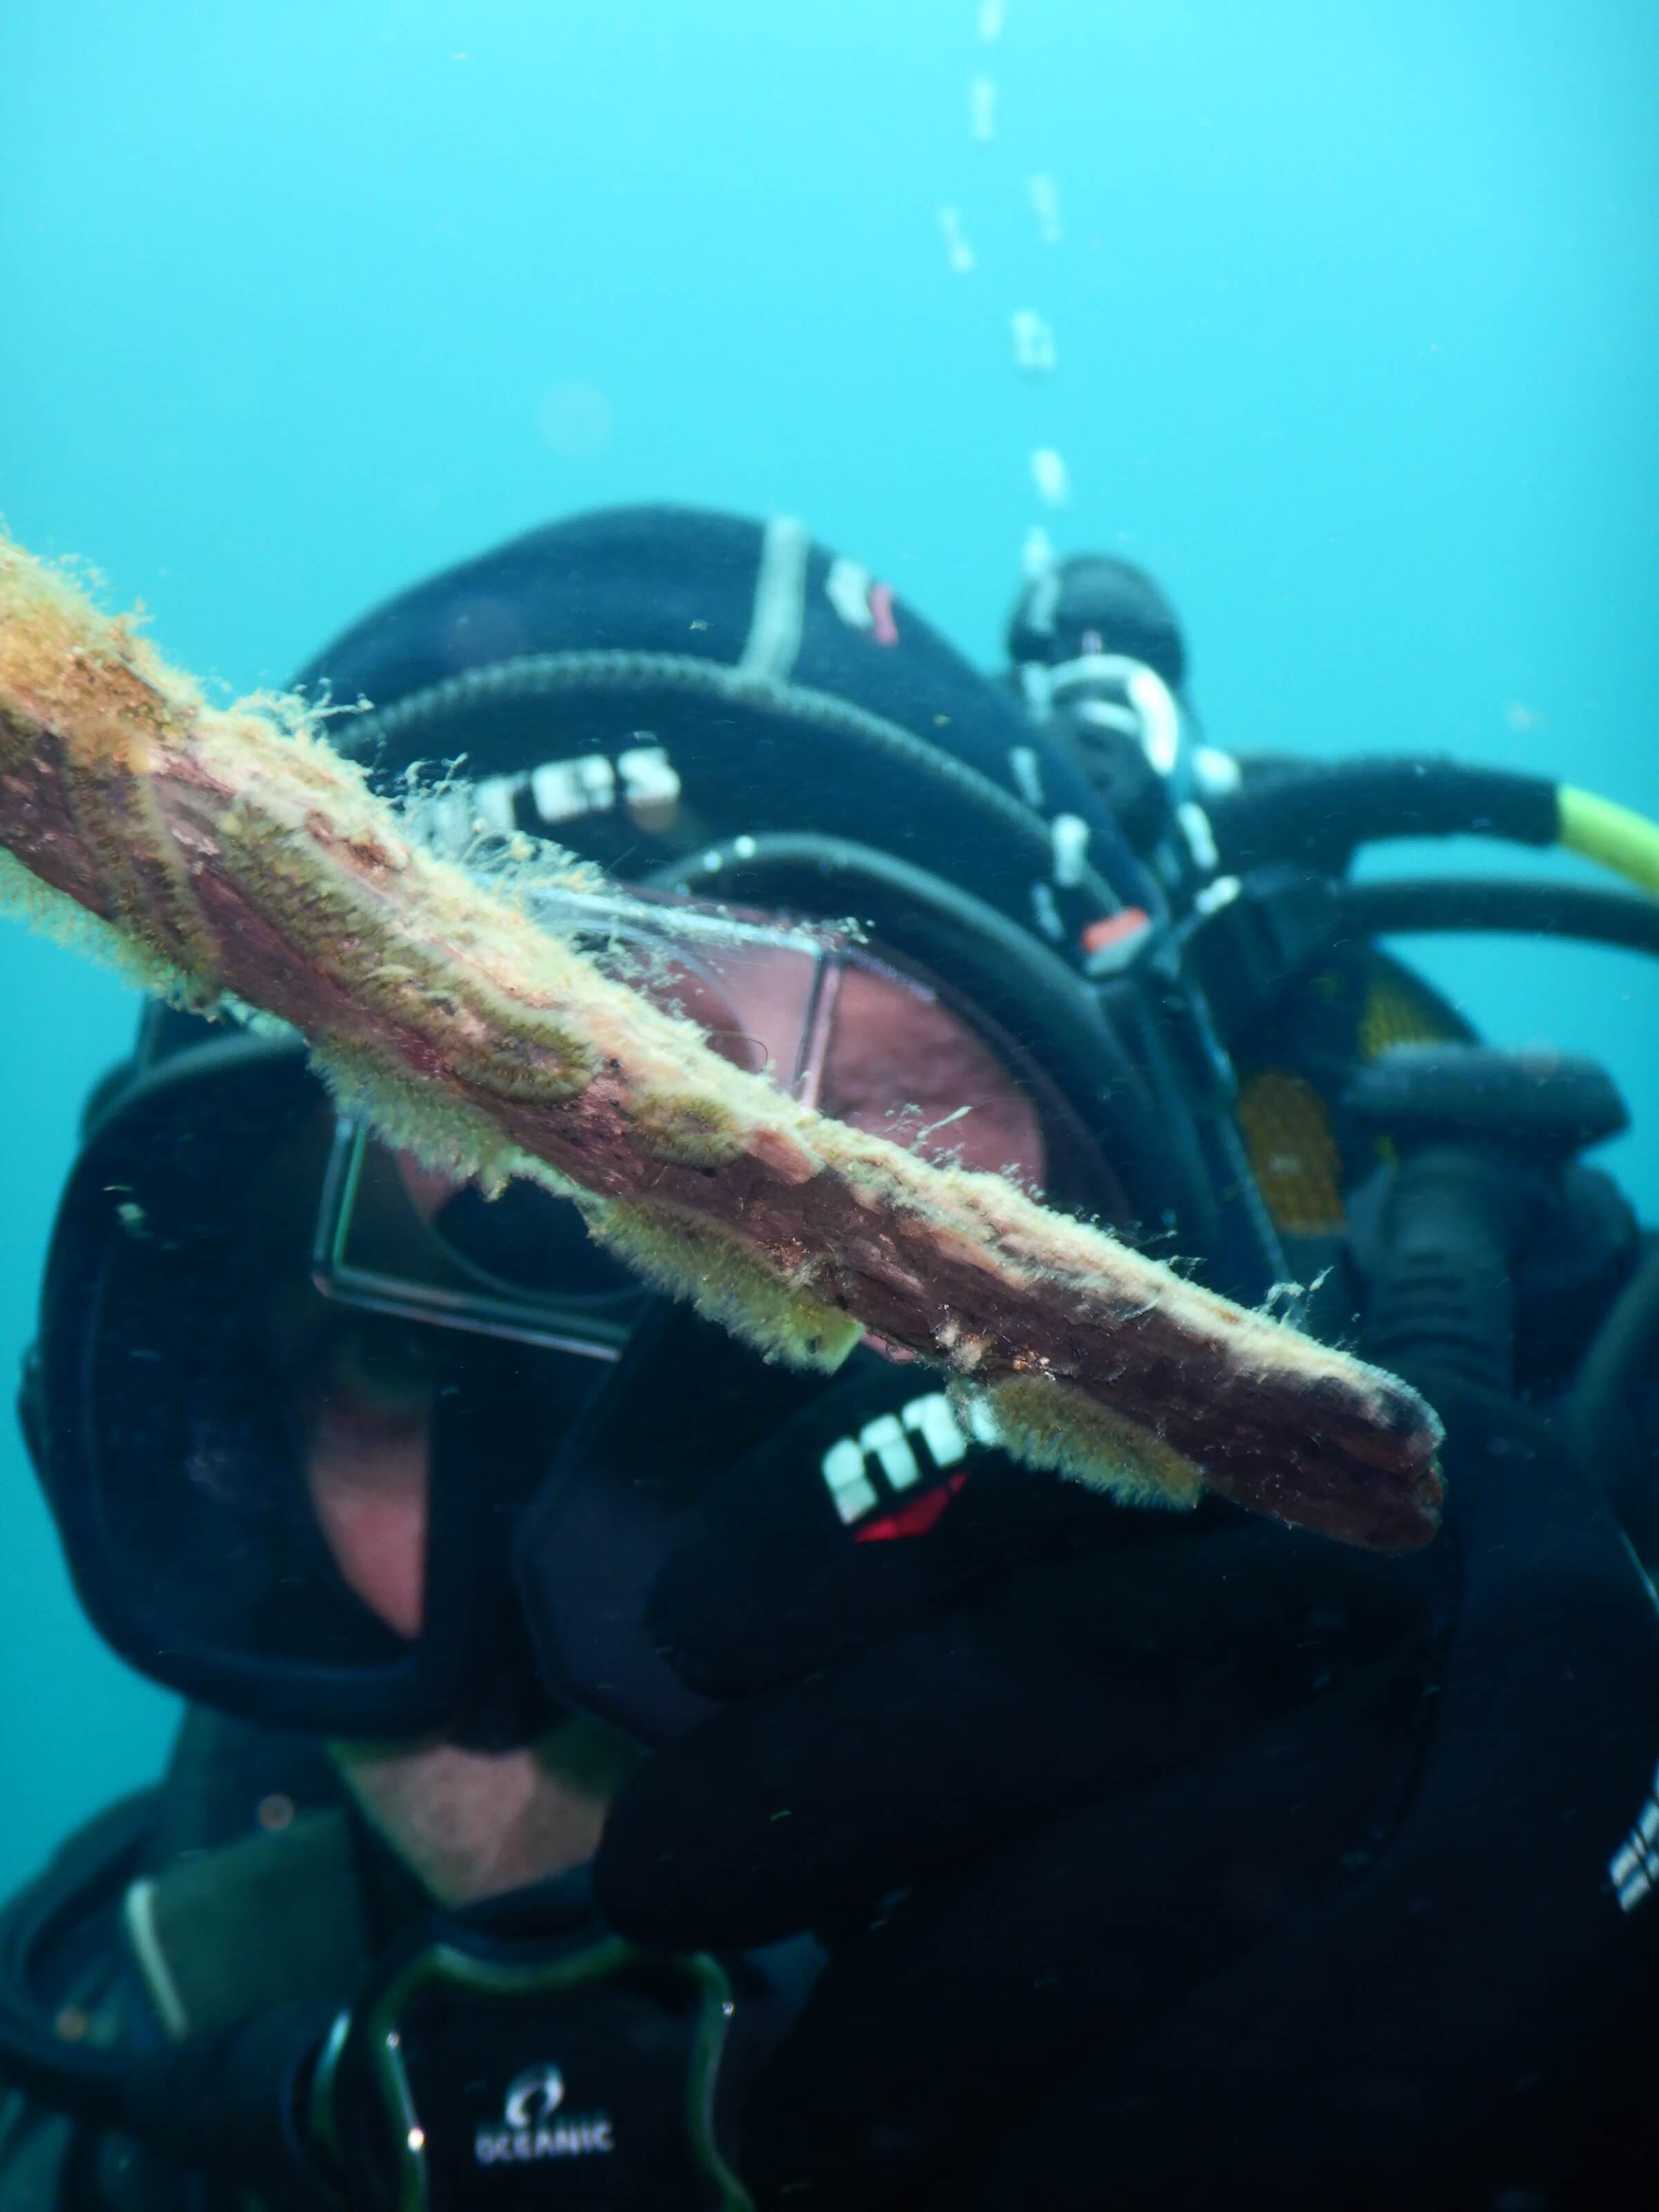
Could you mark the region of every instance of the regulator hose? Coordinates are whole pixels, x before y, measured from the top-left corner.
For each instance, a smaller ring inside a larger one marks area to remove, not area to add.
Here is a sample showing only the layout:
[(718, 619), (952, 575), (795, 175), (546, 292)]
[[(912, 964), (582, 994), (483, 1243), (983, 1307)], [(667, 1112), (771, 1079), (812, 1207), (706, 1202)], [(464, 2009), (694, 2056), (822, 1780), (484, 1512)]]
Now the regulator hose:
[(1234, 873), (1275, 862), (1298, 861), (1330, 875), (1342, 875), (1360, 848), (1391, 840), (1471, 835), (1574, 853), (1623, 876), (1650, 897), (1659, 896), (1659, 824), (1636, 811), (1571, 785), (1516, 772), (1468, 766), (1439, 757), (1406, 756), (1310, 763), (1267, 757), (1241, 761), (1238, 787), (1211, 797), (1206, 806), (1223, 869)]
[(1659, 956), (1659, 898), (1592, 887), (1504, 878), (1446, 877), (1399, 878), (1340, 885), (1336, 896), (1336, 911), (1340, 927), (1358, 935), (1451, 933), (1547, 935)]

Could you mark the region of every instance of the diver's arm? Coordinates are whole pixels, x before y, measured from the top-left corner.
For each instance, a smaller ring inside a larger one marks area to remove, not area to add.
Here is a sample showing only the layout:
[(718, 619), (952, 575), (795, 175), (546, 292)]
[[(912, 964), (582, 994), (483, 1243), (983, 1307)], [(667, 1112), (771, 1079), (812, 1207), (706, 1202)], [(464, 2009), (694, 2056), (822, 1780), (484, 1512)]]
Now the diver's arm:
[[(1659, 1742), (1659, 1613), (1603, 1501), (1546, 1424), (1511, 1402), (1446, 1382), (1437, 1387), (1449, 1434), (1449, 1527), (1463, 1588), (1455, 1631), (1421, 1691), (1426, 1753), (1398, 1829), (1335, 1896), (1221, 1973), (1104, 2067), (1082, 2067), (1007, 2148), (938, 2200), (940, 2212), (978, 2212), (1014, 2182), (1043, 2204), (1085, 2203), (1080, 2177), (1092, 2169), (1109, 2201), (1386, 2212), (1411, 2203), (1474, 2211), (1505, 2199), (1585, 2209), (1647, 2201), (1658, 2143), (1650, 2087), (1659, 2054), (1650, 1996), (1659, 1962), (1659, 1905), (1650, 1899), (1640, 1829), (1651, 1816)], [(1217, 1852), (1247, 1850), (1248, 1805), (1232, 1804), (1219, 1816)]]

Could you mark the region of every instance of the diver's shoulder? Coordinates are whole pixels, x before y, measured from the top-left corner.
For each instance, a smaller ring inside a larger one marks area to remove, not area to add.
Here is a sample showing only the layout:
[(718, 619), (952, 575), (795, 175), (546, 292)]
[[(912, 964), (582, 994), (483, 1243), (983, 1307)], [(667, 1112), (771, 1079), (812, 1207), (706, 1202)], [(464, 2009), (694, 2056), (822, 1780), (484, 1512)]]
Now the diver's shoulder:
[[(91, 2116), (100, 2066), (126, 2044), (131, 2027), (131, 1992), (124, 1984), (117, 1920), (121, 1892), (143, 1859), (161, 1794), (152, 1789), (119, 1801), (94, 1816), (57, 1848), (44, 1868), (0, 1909), (0, 2212), (157, 2212), (173, 2201), (124, 2185), (124, 2174), (137, 2181), (132, 2147)], [(66, 2110), (44, 2083), (53, 2071), (83, 2105), (80, 2113)]]
[(186, 2029), (230, 2014), (274, 1976), (290, 1978), (301, 1951), (319, 1978), (354, 1970), (360, 1899), (355, 1858), (343, 1829), (341, 1786), (322, 1744), (187, 1708), (161, 1782), (105, 1808), (57, 1847), (42, 1869), (0, 1909), (0, 2212), (219, 2212), (199, 2177), (159, 2163), (111, 2122), (112, 2091), (100, 2097), (98, 2078), (169, 2036), (168, 2004), (186, 2008)]

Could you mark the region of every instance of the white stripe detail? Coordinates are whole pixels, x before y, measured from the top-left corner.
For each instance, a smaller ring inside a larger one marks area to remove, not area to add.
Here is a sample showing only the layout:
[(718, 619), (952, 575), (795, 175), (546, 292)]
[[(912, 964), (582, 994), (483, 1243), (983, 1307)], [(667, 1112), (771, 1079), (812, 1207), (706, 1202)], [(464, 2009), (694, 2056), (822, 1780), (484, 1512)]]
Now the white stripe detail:
[(1054, 817), (1051, 823), (1051, 845), (1053, 854), (1053, 878), (1055, 884), (1063, 887), (1075, 886), (1083, 880), (1091, 833), (1090, 825), (1081, 817), (1066, 812)]
[[(1050, 671), (1051, 694), (1056, 701), (1070, 704), (1069, 695), (1090, 686), (1109, 685), (1119, 687), (1138, 720), (1138, 736), (1150, 764), (1162, 776), (1170, 776), (1180, 758), (1182, 736), (1180, 710), (1173, 693), (1154, 669), (1129, 655), (1091, 652), (1054, 665)], [(1086, 697), (1078, 704), (1077, 711), (1088, 720), (1091, 703)]]
[(539, 764), (532, 773), (530, 780), (532, 804), (540, 820), (551, 826), (594, 811), (607, 811), (615, 802), (615, 771), (610, 759), (601, 753)]
[[(1659, 1592), (1643, 1562), (1631, 1544), (1628, 1537), (1620, 1530), (1619, 1540), (1628, 1558), (1632, 1568), (1641, 1583), (1656, 1610), (1659, 1610)], [(1656, 1787), (1659, 1789), (1659, 1774), (1656, 1774)]]
[(876, 1457), (890, 1487), (897, 1491), (911, 1486), (919, 1478), (921, 1468), (899, 1417), (890, 1413), (879, 1416), (861, 1428), (858, 1441), (862, 1453)]
[(682, 781), (665, 748), (655, 744), (624, 749), (617, 757), (617, 769), (622, 779), (625, 803), (630, 810), (659, 808), (671, 818), (682, 794)]
[(1048, 670), (1044, 664), (1034, 660), (1020, 663), (1019, 673), (1023, 694), (1028, 711), (1036, 720), (1046, 720), (1049, 717), (1051, 704), (1051, 690)]
[(123, 1902), (123, 1918), (131, 1947), (157, 2014), (168, 2036), (178, 2041), (190, 2033), (191, 2021), (167, 1959), (155, 1926), (155, 1905), (156, 1885), (153, 1880), (143, 1879), (130, 1885)]
[(1650, 1894), (1659, 1878), (1659, 1773), (1656, 1770), (1651, 1789), (1653, 1792), (1643, 1808), (1634, 1828), (1608, 1863), (1607, 1873), (1621, 1911), (1628, 1914)]
[(905, 1428), (921, 1436), (939, 1472), (946, 1471), (965, 1455), (969, 1445), (945, 1393), (936, 1392), (905, 1405), (902, 1416)]
[(851, 627), (866, 631), (873, 626), (873, 617), (869, 604), (871, 574), (862, 565), (845, 556), (838, 556), (832, 562), (825, 583), (825, 593), (839, 618)]
[(1129, 656), (1103, 652), (1086, 652), (1050, 666), (1050, 680), (1055, 696), (1062, 699), (1082, 686), (1110, 684), (1119, 686), (1127, 696), (1133, 674), (1146, 665)]
[(1040, 931), (1052, 941), (1062, 941), (1065, 936), (1064, 923), (1048, 883), (1038, 881), (1031, 884), (1031, 897), (1034, 916)]
[(824, 1455), (820, 1467), (842, 1522), (850, 1525), (877, 1504), (877, 1494), (866, 1473), (864, 1454), (857, 1438), (847, 1437), (838, 1440)]
[[(975, 1444), (994, 1447), (1002, 1440), (994, 1412), (981, 1393), (954, 1395), (935, 1390), (907, 1402), (897, 1413), (881, 1414), (865, 1425), (856, 1436), (837, 1439), (823, 1455), (820, 1470), (842, 1522), (850, 1527), (882, 1503), (878, 1481), (894, 1493), (910, 1490), (927, 1473), (945, 1474), (963, 1462)], [(920, 1460), (912, 1439), (918, 1439), (927, 1461)]]
[(770, 518), (763, 531), (750, 626), (738, 665), (743, 673), (785, 680), (792, 671), (800, 647), (804, 619), (805, 575), (809, 541), (804, 525), (793, 516)]
[(1143, 718), (1145, 750), (1151, 763), (1161, 776), (1172, 774), (1180, 755), (1181, 731), (1179, 711), (1171, 691), (1156, 671), (1144, 665), (1133, 665), (1126, 684), (1130, 699)]
[(1237, 763), (1232, 757), (1212, 747), (1200, 746), (1194, 749), (1192, 762), (1194, 781), (1204, 797), (1215, 798), (1236, 791), (1241, 784), (1242, 774)]
[(1176, 809), (1177, 818), (1194, 860), (1199, 868), (1206, 873), (1212, 873), (1219, 866), (1219, 854), (1209, 817), (1201, 805), (1192, 800), (1180, 802)]
[(1041, 810), (1045, 802), (1037, 752), (1032, 747), (1022, 745), (1011, 748), (1008, 756), (1009, 766), (1020, 795), (1032, 809)]
[(1085, 698), (1068, 706), (1074, 719), (1091, 726), (1109, 729), (1128, 737), (1138, 744), (1142, 741), (1142, 720), (1137, 711), (1130, 705), (1117, 705), (1103, 700)]
[(1614, 1875), (1617, 1899), (1621, 1910), (1628, 1914), (1651, 1892), (1652, 1881), (1647, 1872), (1632, 1857), (1625, 1871)]
[(1206, 917), (1236, 901), (1242, 893), (1242, 881), (1237, 876), (1230, 874), (1218, 877), (1196, 892), (1193, 902), (1195, 911)]

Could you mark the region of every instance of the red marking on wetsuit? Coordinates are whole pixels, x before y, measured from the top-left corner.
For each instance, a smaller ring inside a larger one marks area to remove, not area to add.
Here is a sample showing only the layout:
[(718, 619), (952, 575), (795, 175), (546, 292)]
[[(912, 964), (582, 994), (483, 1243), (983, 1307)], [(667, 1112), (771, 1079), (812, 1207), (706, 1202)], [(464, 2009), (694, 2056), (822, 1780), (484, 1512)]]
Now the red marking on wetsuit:
[(927, 1534), (936, 1525), (968, 1478), (964, 1471), (951, 1474), (945, 1482), (857, 1532), (854, 1540), (858, 1543), (894, 1540)]
[(891, 586), (883, 581), (872, 585), (868, 596), (874, 641), (880, 646), (890, 647), (898, 644), (899, 637), (893, 611), (893, 594)]

